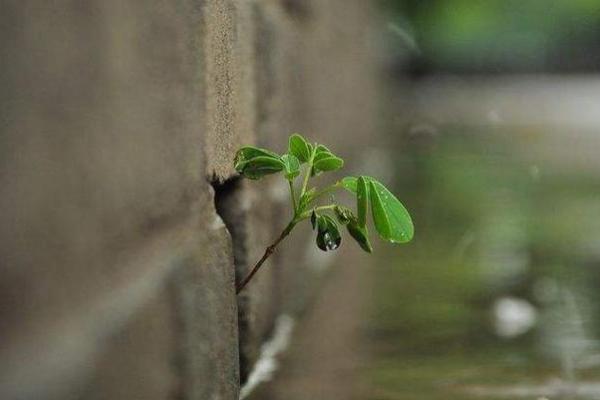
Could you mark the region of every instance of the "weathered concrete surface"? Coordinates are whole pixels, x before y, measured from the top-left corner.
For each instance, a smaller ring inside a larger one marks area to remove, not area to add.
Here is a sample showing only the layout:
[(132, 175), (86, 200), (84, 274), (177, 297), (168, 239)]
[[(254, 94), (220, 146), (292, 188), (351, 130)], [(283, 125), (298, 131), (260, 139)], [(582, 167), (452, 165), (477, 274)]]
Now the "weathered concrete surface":
[(296, 238), (298, 245), (281, 248), (239, 300), (234, 293), (234, 279), (241, 279), (289, 219), (285, 191), (275, 179), (238, 187), (232, 201), (216, 204), (232, 231), (228, 231), (216, 211), (211, 183), (220, 184), (234, 177), (232, 162), (236, 148), (250, 142), (284, 151), (289, 132), (299, 131), (337, 147), (346, 156), (356, 144), (366, 144), (373, 125), (373, 62), (364, 34), (371, 19), (364, 1), (307, 2), (288, 0), (188, 0), (139, 2), (114, 0), (77, 2), (59, 1), (48, 3), (6, 1), (0, 7), (0, 58), (5, 61), (0, 76), (0, 395), (2, 399), (43, 398), (237, 399), (242, 359), (242, 380), (252, 366), (262, 341), (269, 333), (275, 316), (303, 297), (306, 286), (296, 284), (304, 275), (302, 230)]
[(182, 380), (181, 396), (190, 399), (237, 399), (239, 389), (239, 368), (237, 308), (235, 300), (233, 257), (231, 239), (221, 218), (213, 214), (213, 220), (208, 223), (209, 234), (196, 242), (196, 249), (185, 259), (177, 270), (174, 291), (180, 316), (180, 329), (178, 358)]
[[(259, 192), (253, 187), (252, 183), (241, 179), (228, 182), (219, 188), (216, 195), (217, 208), (233, 238), (235, 267), (238, 282), (242, 280), (276, 234), (266, 229), (273, 224), (264, 216), (270, 212), (270, 206), (262, 207), (258, 204), (262, 199)], [(261, 271), (242, 293), (238, 294), (238, 313), (241, 377), (242, 381), (246, 379), (248, 373), (256, 358), (260, 344), (268, 332), (275, 317), (278, 308), (272, 297), (275, 274), (277, 270), (268, 259)], [(260, 182), (264, 187), (266, 182)]]
[(255, 36), (252, 15), (254, 1), (217, 0), (204, 2), (202, 24), (204, 33), (203, 42), (205, 67), (204, 80), (206, 84), (205, 103), (206, 108), (207, 138), (207, 174), (222, 182), (233, 175), (233, 157), (240, 143), (253, 143), (255, 136), (255, 118), (254, 97), (256, 92), (254, 75), (255, 54), (253, 50)]
[[(1, 281), (0, 398), (60, 398), (83, 391), (97, 398), (111, 398), (111, 394), (136, 392), (139, 399), (163, 398), (176, 387), (189, 387), (198, 363), (215, 368), (199, 349), (177, 356), (177, 346), (191, 335), (187, 330), (209, 321), (213, 324), (203, 330), (202, 347), (216, 341), (234, 357), (217, 357), (227, 379), (211, 379), (207, 374), (203, 392), (234, 399), (237, 388), (237, 332), (231, 249), (226, 233), (210, 243), (206, 239), (216, 216), (205, 173), (202, 95), (201, 22), (200, 3), (192, 1), (138, 3), (117, 1), (66, 2), (37, 3), (6, 2), (0, 13), (2, 59), (7, 61), (0, 74), (1, 99), (0, 254)], [(176, 270), (182, 275), (187, 268), (190, 278), (177, 290), (182, 302), (166, 296), (155, 309), (158, 326), (178, 315), (184, 320), (183, 330), (167, 326), (153, 336), (127, 321), (145, 320), (157, 291), (165, 286)], [(146, 380), (147, 387), (120, 384), (128, 379), (116, 371), (126, 371), (129, 376)], [(113, 347), (129, 347), (133, 354), (120, 357)], [(205, 290), (210, 281), (219, 295), (212, 298)], [(161, 379), (153, 379), (143, 371), (160, 371)], [(146, 349), (153, 349), (144, 363)], [(230, 389), (219, 387), (227, 381)]]
[(367, 365), (364, 335), (364, 322), (368, 317), (369, 290), (372, 285), (370, 266), (371, 258), (359, 248), (348, 244), (339, 250), (340, 254), (335, 265), (328, 274), (327, 280), (296, 326), (290, 347), (285, 355), (278, 360), (281, 364), (272, 381), (259, 387), (249, 396), (249, 400), (301, 400), (305, 399), (324, 400), (368, 399), (363, 382), (356, 378), (361, 376), (361, 369)]
[(378, 60), (376, 35), (378, 22), (372, 2), (360, 0), (347, 0), (343, 1), (314, 1), (310, 3), (310, 18), (304, 23), (302, 34), (306, 54), (301, 57), (304, 63), (306, 96), (305, 105), (307, 111), (305, 132), (323, 141), (331, 144), (341, 154), (347, 155), (346, 159), (352, 159), (359, 149), (376, 143), (380, 134), (378, 130)]
[(75, 392), (74, 398), (99, 399), (131, 399), (168, 398), (177, 393), (182, 393), (176, 361), (173, 356), (177, 338), (176, 330), (177, 326), (173, 310), (169, 288), (162, 286), (126, 324), (123, 328), (108, 338), (103, 348), (93, 362), (93, 367), (97, 372), (84, 382), (80, 392)]

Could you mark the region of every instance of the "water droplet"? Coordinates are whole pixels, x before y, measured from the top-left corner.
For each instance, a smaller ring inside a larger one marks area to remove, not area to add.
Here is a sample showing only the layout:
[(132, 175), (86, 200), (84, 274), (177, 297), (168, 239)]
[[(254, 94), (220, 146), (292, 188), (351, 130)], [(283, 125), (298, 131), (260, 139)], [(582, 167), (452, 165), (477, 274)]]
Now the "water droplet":
[(335, 250), (340, 245), (334, 241), (331, 236), (327, 231), (324, 235), (324, 240), (327, 250)]

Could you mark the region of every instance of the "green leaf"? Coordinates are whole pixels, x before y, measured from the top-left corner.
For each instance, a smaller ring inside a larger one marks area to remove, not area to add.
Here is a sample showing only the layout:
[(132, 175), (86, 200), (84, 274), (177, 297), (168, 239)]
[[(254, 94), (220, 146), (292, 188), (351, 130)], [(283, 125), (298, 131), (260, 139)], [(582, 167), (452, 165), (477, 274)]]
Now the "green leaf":
[(366, 178), (361, 175), (357, 180), (357, 190), (356, 194), (357, 202), (357, 207), (358, 225), (362, 227), (366, 227), (368, 209), (369, 207), (369, 187), (368, 182)]
[(357, 192), (357, 178), (355, 177), (344, 177), (341, 181), (342, 187), (352, 193), (356, 194)]
[[(382, 238), (394, 242), (402, 243), (410, 241), (414, 234), (414, 228), (409, 213), (395, 196), (382, 184), (376, 180), (370, 177), (363, 177), (366, 183), (376, 229)], [(346, 177), (341, 180), (342, 187), (352, 193), (357, 194), (357, 204), (358, 202), (358, 178), (354, 177)]]
[(343, 224), (345, 224), (349, 223), (352, 219), (356, 219), (356, 218), (350, 209), (346, 207), (337, 205), (334, 207), (334, 211), (339, 222)]
[(288, 153), (294, 155), (301, 163), (305, 163), (309, 160), (312, 152), (312, 145), (306, 141), (306, 139), (299, 134), (295, 133), (289, 137)]
[(285, 168), (284, 164), (279, 157), (275, 158), (270, 156), (258, 156), (245, 161), (236, 163), (235, 167), (238, 172), (247, 178), (256, 180), (261, 178), (266, 175), (276, 173), (281, 171)]
[(333, 154), (328, 148), (323, 145), (317, 145), (317, 148), (315, 150), (315, 154), (313, 163), (313, 167), (311, 171), (311, 176), (317, 175), (322, 172), (327, 171), (331, 171), (339, 169), (343, 166), (344, 163), (342, 159)]
[(285, 176), (287, 180), (292, 180), (300, 174), (300, 163), (297, 157), (291, 154), (286, 154), (281, 157), (281, 161), (283, 162), (285, 171)]
[(328, 216), (326, 215), (315, 214), (317, 215), (317, 219), (316, 221), (318, 230), (323, 231), (327, 230), (328, 224)]
[(363, 250), (369, 253), (373, 250), (368, 237), (368, 230), (366, 226), (362, 227), (359, 225), (357, 220), (350, 220), (347, 225), (347, 229), (350, 234), (360, 246)]
[(316, 194), (316, 188), (312, 188), (308, 190), (301, 196), (301, 197), (298, 204), (298, 209), (301, 211), (305, 210), (306, 208), (313, 199), (315, 194)]
[(317, 218), (317, 226), (318, 230), (316, 239), (316, 243), (319, 248), (324, 251), (328, 251), (337, 249), (341, 243), (341, 236), (338, 229), (337, 225), (331, 217), (327, 215), (318, 215)]
[(253, 158), (263, 156), (275, 158), (279, 158), (279, 155), (275, 153), (268, 150), (252, 146), (244, 146), (237, 151), (235, 158), (234, 164), (238, 165), (237, 164), (242, 162), (247, 161)]
[(342, 159), (338, 157), (325, 153), (321, 153), (322, 156), (318, 158), (316, 156), (314, 161), (313, 166), (314, 175), (324, 171), (331, 171), (336, 170), (342, 168), (344, 163)]
[(410, 241), (414, 234), (414, 227), (410, 216), (407, 210), (395, 196), (381, 183), (372, 178), (367, 178), (370, 190), (369, 192), (373, 218), (376, 230), (383, 239), (396, 243), (404, 243)]
[(284, 165), (279, 156), (276, 154), (268, 150), (252, 146), (245, 146), (237, 151), (234, 161), (234, 167), (237, 172), (250, 179), (259, 179), (268, 174), (276, 173), (284, 169)]
[(315, 150), (315, 154), (317, 155), (321, 153), (328, 153), (333, 155), (333, 153), (330, 149), (325, 146), (321, 144), (318, 144)]
[(315, 211), (313, 210), (311, 214), (310, 220), (313, 231), (316, 228), (317, 224), (317, 215)]

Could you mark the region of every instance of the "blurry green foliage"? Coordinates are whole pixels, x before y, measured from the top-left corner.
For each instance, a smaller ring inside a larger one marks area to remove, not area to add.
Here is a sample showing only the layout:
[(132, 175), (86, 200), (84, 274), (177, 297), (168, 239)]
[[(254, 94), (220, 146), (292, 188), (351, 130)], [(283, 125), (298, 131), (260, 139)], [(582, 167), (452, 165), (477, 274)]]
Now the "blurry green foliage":
[[(492, 305), (498, 297), (511, 296), (527, 299), (543, 313), (545, 306), (536, 295), (536, 282), (549, 279), (576, 292), (600, 308), (600, 297), (596, 290), (600, 277), (600, 259), (589, 245), (600, 236), (600, 182), (595, 171), (570, 171), (549, 162), (534, 161), (520, 132), (500, 132), (496, 134), (463, 126), (444, 129), (445, 134), (427, 154), (419, 153), (404, 142), (405, 158), (397, 157), (397, 176), (403, 187), (413, 187), (405, 197), (420, 228), (420, 240), (407, 247), (403, 253), (379, 253), (369, 332), (374, 360), (366, 372), (373, 389), (372, 399), (465, 399), (465, 393), (459, 389), (469, 385), (520, 383), (527, 380), (543, 382), (560, 374), (560, 364), (554, 359), (549, 359), (535, 344), (541, 335), (547, 335), (540, 325), (529, 333), (511, 340), (498, 338), (494, 333)], [(581, 372), (597, 379), (599, 372), (596, 367)], [(521, 257), (523, 269), (515, 269), (510, 265)], [(536, 143), (528, 142), (532, 150)]]
[[(549, 64), (557, 64), (569, 67), (570, 63), (581, 64), (595, 61), (593, 49), (598, 47), (600, 36), (600, 1), (594, 0), (383, 0), (384, 7), (388, 10), (392, 22), (411, 35), (421, 50), (421, 54), (431, 64), (439, 67), (460, 68), (468, 70), (502, 68), (512, 69), (527, 68), (541, 68)], [(561, 59), (570, 55), (573, 59)]]

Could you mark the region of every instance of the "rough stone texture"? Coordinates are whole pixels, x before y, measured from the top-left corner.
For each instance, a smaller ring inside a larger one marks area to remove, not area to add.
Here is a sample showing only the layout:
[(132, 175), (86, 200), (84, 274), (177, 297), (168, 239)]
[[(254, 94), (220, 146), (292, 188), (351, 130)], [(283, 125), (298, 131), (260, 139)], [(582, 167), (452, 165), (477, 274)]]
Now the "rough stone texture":
[[(202, 72), (200, 54), (201, 17), (199, 4), (191, 1), (138, 3), (117, 1), (99, 2), (3, 3), (0, 20), (3, 60), (10, 60), (0, 74), (1, 99), (0, 254), (1, 281), (0, 394), (2, 398), (59, 398), (81, 391), (108, 398), (114, 386), (104, 368), (116, 368), (100, 360), (121, 335), (136, 341), (136, 348), (153, 348), (150, 358), (159, 371), (169, 371), (164, 380), (185, 378), (187, 352), (178, 368), (172, 362), (181, 333), (169, 328), (155, 337), (128, 327), (128, 321), (148, 312), (148, 304), (177, 268), (195, 269), (199, 278), (211, 278), (222, 297), (185, 305), (165, 298), (161, 306), (174, 309), (161, 317), (169, 321), (169, 313), (190, 315), (199, 320), (215, 314), (214, 325), (204, 330), (206, 340), (215, 340), (236, 355), (222, 361), (231, 381), (237, 380), (237, 357), (236, 314), (229, 240), (205, 242), (215, 218), (209, 186), (205, 179), (203, 152)], [(163, 398), (169, 388), (188, 383), (153, 381), (162, 388), (142, 398)], [(206, 256), (191, 257), (203, 243), (207, 256), (219, 251), (230, 256), (218, 264)], [(133, 377), (150, 367), (140, 361), (128, 369)], [(204, 292), (206, 282), (186, 290)], [(235, 398), (236, 382), (226, 397)], [(157, 306), (157, 319), (164, 312)], [(207, 386), (221, 384), (214, 379)], [(183, 268), (181, 259), (189, 260)]]
[(288, 215), (286, 188), (276, 179), (235, 183), (229, 199), (217, 198), (218, 215), (211, 183), (231, 185), (233, 153), (241, 144), (254, 143), (284, 151), (289, 132), (300, 131), (333, 145), (349, 156), (353, 145), (366, 143), (373, 126), (373, 62), (364, 36), (370, 20), (367, 3), (359, 0), (304, 1), (296, 0), (187, 0), (136, 2), (128, 0), (29, 2), (10, 0), (0, 6), (0, 134), (0, 398), (133, 399), (237, 399), (240, 379), (248, 374), (277, 314), (287, 310), (290, 299), (303, 299), (309, 274), (304, 267), (306, 229), (295, 232), (297, 244), (283, 246), (243, 295), (236, 299), (233, 287), (285, 225)]
[(107, 338), (104, 348), (92, 362), (91, 367), (96, 371), (73, 398), (98, 399), (127, 399), (170, 398), (175, 393), (181, 393), (181, 388), (177, 376), (178, 368), (174, 350), (177, 336), (175, 330), (178, 326), (173, 310), (170, 294), (167, 287), (161, 286), (139, 311), (135, 313), (122, 329)]
[[(218, 188), (216, 195), (217, 210), (223, 219), (232, 237), (234, 245), (234, 262), (238, 282), (242, 280), (252, 266), (253, 262), (261, 256), (260, 252), (265, 245), (271, 239), (265, 227), (270, 227), (270, 221), (261, 220), (260, 216), (262, 208), (255, 204), (260, 195), (245, 180), (236, 179), (227, 182)], [(245, 380), (258, 352), (258, 347), (274, 316), (266, 307), (273, 307), (270, 285), (272, 281), (271, 277), (274, 270), (267, 261), (265, 268), (238, 297), (238, 313), (241, 379)]]
[(328, 279), (321, 284), (321, 289), (302, 316), (302, 320), (295, 327), (291, 343), (285, 354), (277, 360), (282, 365), (277, 372), (274, 381), (259, 387), (249, 396), (248, 400), (302, 400), (306, 399), (325, 400), (362, 400), (373, 396), (361, 389), (364, 383), (361, 379), (350, 379), (354, 377), (361, 377), (366, 367), (365, 359), (366, 354), (363, 335), (365, 334), (364, 321), (368, 320), (368, 312), (370, 280), (372, 276), (370, 269), (372, 258), (357, 247), (347, 245), (336, 258), (335, 264), (328, 272)]
[(239, 367), (237, 310), (235, 298), (233, 258), (231, 239), (221, 218), (213, 214), (213, 218), (206, 227), (210, 232), (196, 243), (196, 248), (182, 264), (177, 272), (175, 291), (181, 322), (182, 333), (179, 344), (179, 358), (181, 363), (182, 383), (182, 397), (192, 399), (237, 399), (239, 387)]
[(255, 34), (252, 13), (253, 1), (243, 0), (215, 0), (205, 2), (203, 12), (204, 44), (206, 96), (207, 142), (207, 172), (214, 179), (222, 181), (233, 176), (233, 157), (240, 143), (253, 143), (255, 135), (255, 115), (254, 100), (255, 92), (254, 65), (255, 56), (253, 51)]
[(377, 81), (375, 77), (377, 65), (374, 31), (373, 18), (372, 2), (360, 0), (345, 0), (343, 4), (333, 1), (311, 1), (311, 19), (305, 24), (302, 36), (306, 38), (306, 53), (305, 59), (307, 95), (308, 99), (307, 131), (314, 132), (325, 141), (334, 144), (337, 151), (351, 159), (358, 146), (367, 146), (376, 142), (377, 130)]

